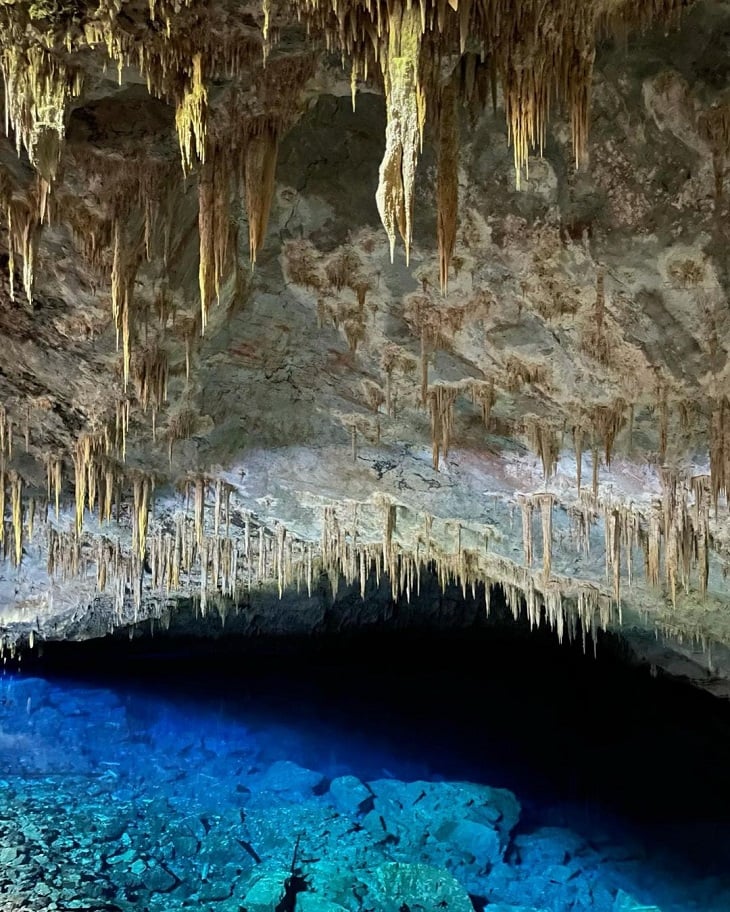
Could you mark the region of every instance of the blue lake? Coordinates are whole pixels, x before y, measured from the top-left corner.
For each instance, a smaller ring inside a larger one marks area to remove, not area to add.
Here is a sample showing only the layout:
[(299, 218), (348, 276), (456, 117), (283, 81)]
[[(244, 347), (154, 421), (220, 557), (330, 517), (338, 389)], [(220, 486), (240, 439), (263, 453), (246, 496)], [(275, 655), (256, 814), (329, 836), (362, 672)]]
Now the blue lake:
[(0, 680), (0, 907), (4, 910), (216, 910), (220, 912), (300, 912), (458, 910), (562, 912), (566, 910), (727, 912), (730, 907), (730, 709), (726, 703), (622, 665), (609, 643), (596, 660), (575, 646), (558, 647), (550, 636), (483, 632), (473, 636), (413, 634), (253, 652), (234, 642), (217, 648), (150, 642), (129, 652), (120, 644), (54, 650), (22, 672), (7, 670)]

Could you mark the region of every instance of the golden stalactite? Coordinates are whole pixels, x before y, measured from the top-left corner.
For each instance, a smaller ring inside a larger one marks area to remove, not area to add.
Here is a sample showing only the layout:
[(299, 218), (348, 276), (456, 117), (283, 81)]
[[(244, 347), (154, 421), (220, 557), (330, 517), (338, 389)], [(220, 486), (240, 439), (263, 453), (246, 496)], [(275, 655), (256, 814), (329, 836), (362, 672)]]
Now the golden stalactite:
[(11, 496), (11, 511), (13, 535), (14, 547), (14, 563), (16, 567), (20, 565), (22, 558), (23, 528), (22, 513), (22, 495), (23, 481), (20, 475), (13, 471), (9, 476), (9, 480)]
[(5, 540), (5, 515), (7, 474), (5, 468), (4, 460), (2, 456), (0, 456), (0, 544), (4, 544)]
[(710, 468), (712, 499), (716, 516), (718, 507), (718, 500), (721, 495), (727, 498), (728, 484), (730, 477), (730, 428), (728, 424), (730, 413), (727, 397), (722, 396), (713, 405), (710, 426)]
[(88, 506), (91, 511), (94, 505), (97, 470), (101, 460), (109, 453), (110, 443), (107, 433), (103, 432), (85, 433), (80, 436), (76, 442), (73, 454), (75, 491), (75, 531), (77, 538), (80, 537), (83, 527), (83, 518), (88, 498)]
[(60, 501), (62, 482), (62, 458), (56, 455), (48, 455), (46, 459), (47, 483), (47, 498), (49, 502), (53, 499), (55, 507), (55, 514), (57, 521), (60, 516)]
[(200, 162), (205, 162), (207, 123), (208, 94), (204, 81), (202, 55), (200, 51), (193, 55), (191, 63), (193, 68), (189, 74), (189, 82), (176, 108), (175, 122), (181, 153), (183, 172), (187, 174)]
[(572, 434), (576, 465), (576, 484), (579, 497), (580, 495), (582, 480), (583, 437), (584, 433), (582, 426), (577, 425), (573, 427)]
[(137, 268), (136, 258), (127, 245), (122, 221), (118, 218), (114, 220), (112, 232), (112, 247), (113, 253), (111, 277), (111, 291), (112, 311), (116, 333), (116, 344), (118, 350), (121, 336), (123, 369), (123, 387), (125, 392), (129, 383), (131, 359), (133, 291)]
[(471, 394), (473, 403), (480, 407), (483, 425), (486, 431), (490, 431), (492, 410), (496, 402), (496, 394), (494, 380), (493, 378), (487, 381), (472, 381), (470, 385)]
[(730, 150), (730, 104), (725, 103), (714, 105), (700, 114), (697, 123), (698, 132), (702, 140), (708, 144), (712, 154), (716, 201), (722, 199), (724, 191), (724, 179), (726, 160)]
[(245, 200), (249, 229), (249, 251), (251, 266), (255, 265), (258, 253), (264, 241), (275, 188), (275, 178), (278, 147), (278, 134), (276, 129), (265, 124), (262, 129), (251, 134), (244, 143), (244, 163), (243, 167), (245, 190)]
[(152, 408), (153, 415), (160, 410), (167, 399), (168, 377), (168, 359), (166, 351), (156, 343), (152, 343), (136, 354), (132, 362), (131, 372), (138, 401), (145, 413)]
[(531, 568), (533, 561), (533, 516), (534, 504), (531, 496), (519, 494), (517, 497), (517, 501), (520, 506), (522, 523), (522, 532), (524, 563), (527, 568)]
[(154, 481), (150, 475), (136, 473), (133, 478), (132, 484), (133, 498), (133, 549), (136, 553), (140, 561), (144, 560), (147, 544), (148, 527), (151, 495), (154, 488)]
[(441, 293), (446, 294), (448, 290), (448, 278), (456, 237), (458, 210), (458, 197), (459, 128), (456, 89), (450, 81), (441, 92), (438, 105), (438, 166), (436, 196), (437, 222), (437, 234), (439, 250), (439, 274)]
[(82, 93), (83, 72), (71, 68), (50, 50), (38, 44), (28, 44), (17, 41), (5, 46), (0, 56), (0, 63), (5, 89), (5, 135), (14, 130), (18, 152), (25, 148), (32, 165), (50, 186), (55, 180), (66, 127), (66, 114), (69, 101)]
[(427, 398), (431, 415), (431, 424), (433, 459), (433, 468), (438, 472), (441, 455), (445, 459), (448, 455), (454, 422), (453, 414), (455, 401), (458, 393), (458, 388), (439, 384), (428, 389)]
[(379, 51), (385, 88), (386, 108), (386, 125), (385, 152), (380, 167), (376, 201), (379, 213), (389, 239), (392, 262), (394, 255), (396, 232), (400, 234), (405, 246), (406, 263), (409, 262), (412, 239), (415, 183), (415, 173), (422, 142), (426, 108), (426, 96), (419, 78), (420, 57), (423, 26), (420, 11), (415, 5), (405, 4), (400, 0), (395, 0), (389, 11), (387, 36), (383, 37)]
[(541, 514), (542, 545), (543, 561), (543, 581), (546, 585), (551, 578), (552, 560), (552, 521), (553, 507), (555, 499), (554, 495), (545, 493), (537, 496), (536, 499), (540, 508)]
[(551, 478), (555, 472), (560, 452), (560, 440), (558, 435), (551, 425), (534, 416), (529, 416), (524, 422), (530, 448), (540, 459), (545, 479)]
[(214, 299), (219, 296), (221, 284), (232, 252), (230, 211), (232, 174), (229, 154), (225, 149), (210, 143), (205, 161), (198, 173), (199, 215), (198, 219), (200, 259), (199, 264), (199, 286), (201, 305), (201, 335), (205, 332), (209, 311)]
[(593, 449), (597, 452), (599, 444), (603, 445), (606, 466), (610, 467), (616, 440), (626, 421), (626, 416), (628, 408), (625, 400), (619, 397), (608, 405), (596, 405), (586, 410), (585, 415), (585, 422), (591, 432)]
[(15, 268), (17, 255), (22, 258), (22, 278), (23, 288), (28, 302), (32, 301), (33, 286), (40, 224), (39, 221), (38, 202), (33, 188), (21, 196), (8, 195), (5, 204), (5, 213), (7, 225), (8, 271), (11, 300), (15, 301)]

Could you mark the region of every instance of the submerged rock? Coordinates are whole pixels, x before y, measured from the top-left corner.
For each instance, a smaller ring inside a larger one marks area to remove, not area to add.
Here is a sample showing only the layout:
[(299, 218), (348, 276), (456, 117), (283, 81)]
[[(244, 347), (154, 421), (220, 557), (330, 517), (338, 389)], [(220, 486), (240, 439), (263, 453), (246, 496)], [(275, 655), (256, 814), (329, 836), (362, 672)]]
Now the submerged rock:
[(619, 890), (614, 903), (613, 912), (663, 912), (657, 905), (648, 905), (640, 902), (622, 890)]
[(254, 881), (246, 892), (243, 905), (248, 912), (274, 912), (284, 893), (284, 884), (290, 872), (285, 870), (263, 874), (259, 879)]
[(363, 812), (363, 806), (373, 801), (373, 794), (356, 776), (342, 776), (335, 779), (330, 783), (329, 792), (337, 808), (344, 813), (354, 816)]
[(374, 873), (374, 879), (370, 887), (369, 898), (380, 912), (401, 912), (405, 905), (412, 912), (473, 912), (473, 906), (467, 893), (454, 877), (445, 870), (422, 864), (409, 864), (397, 862), (381, 865)]
[(510, 834), (519, 817), (520, 804), (511, 792), (470, 783), (424, 782), (401, 783), (395, 780), (378, 780), (368, 784), (374, 796), (372, 811), (363, 823), (375, 836), (380, 826), (380, 838), (388, 839), (398, 846), (399, 852), (441, 864), (476, 864), (481, 868), (500, 861), (507, 846)]
[(269, 791), (284, 794), (304, 796), (309, 796), (324, 778), (323, 774), (303, 768), (290, 761), (276, 761), (265, 772), (251, 777), (252, 784), (258, 791)]

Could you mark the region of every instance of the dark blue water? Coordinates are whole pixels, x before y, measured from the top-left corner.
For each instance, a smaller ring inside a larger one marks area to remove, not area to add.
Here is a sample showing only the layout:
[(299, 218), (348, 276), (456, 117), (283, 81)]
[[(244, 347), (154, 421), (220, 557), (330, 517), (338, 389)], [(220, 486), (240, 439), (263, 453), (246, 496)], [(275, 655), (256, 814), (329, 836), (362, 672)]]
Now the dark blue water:
[[(625, 665), (613, 641), (604, 642), (597, 661), (574, 646), (558, 647), (552, 638), (514, 627), (448, 634), (381, 635), (253, 652), (233, 640), (214, 649), (153, 641), (129, 649), (120, 644), (56, 649), (21, 675), (6, 673), (0, 681), (0, 905), (4, 912), (23, 909), (215, 909), (219, 912), (261, 912), (287, 900), (285, 884), (293, 863), (310, 888), (292, 897), (298, 912), (377, 909), (458, 908), (463, 898), (475, 909), (625, 912), (656, 907), (665, 912), (730, 910), (730, 714), (728, 704)], [(509, 806), (497, 793), (485, 799), (483, 786), (513, 791), (521, 807), (508, 828)], [(444, 895), (433, 871), (452, 877), (462, 892)], [(383, 890), (384, 864), (401, 879)], [(418, 896), (405, 875), (418, 874)]]

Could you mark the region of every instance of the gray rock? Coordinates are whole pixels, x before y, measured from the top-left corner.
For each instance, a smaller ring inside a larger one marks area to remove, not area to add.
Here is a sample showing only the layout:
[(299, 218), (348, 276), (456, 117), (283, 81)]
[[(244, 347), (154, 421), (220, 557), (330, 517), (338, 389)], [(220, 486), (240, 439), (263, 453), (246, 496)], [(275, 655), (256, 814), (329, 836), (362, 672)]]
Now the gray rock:
[(434, 834), (439, 841), (447, 842), (469, 857), (469, 861), (476, 862), (481, 866), (487, 862), (491, 863), (501, 857), (500, 839), (497, 830), (471, 820), (461, 820), (454, 824), (450, 821)]
[(176, 882), (174, 877), (168, 870), (157, 864), (149, 866), (145, 880), (145, 886), (152, 892), (158, 892), (165, 893), (172, 889)]
[(647, 905), (640, 902), (623, 890), (619, 890), (614, 902), (613, 908), (613, 912), (661, 912), (660, 907), (653, 905)]
[(346, 908), (325, 898), (319, 894), (305, 892), (297, 896), (296, 908), (298, 912), (347, 912)]
[(321, 783), (324, 777), (321, 773), (305, 769), (290, 761), (276, 761), (264, 772), (250, 778), (259, 791), (272, 791), (280, 794), (311, 795), (312, 790)]
[(369, 902), (374, 902), (378, 912), (400, 912), (404, 904), (413, 912), (473, 912), (473, 907), (468, 895), (464, 889), (451, 874), (444, 870), (427, 865), (398, 863), (383, 864), (374, 871), (374, 882), (369, 885), (370, 889)]
[(360, 813), (362, 804), (372, 799), (372, 793), (360, 780), (353, 776), (344, 776), (334, 779), (330, 784), (330, 794), (336, 807), (343, 813), (354, 816)]
[(511, 792), (470, 783), (430, 782), (420, 781), (405, 783), (394, 780), (379, 780), (368, 784), (374, 795), (374, 810), (363, 819), (363, 825), (376, 839), (379, 826), (381, 839), (391, 834), (403, 853), (419, 853), (421, 860), (442, 866), (455, 850), (461, 856), (467, 855), (479, 865), (494, 864), (500, 860), (507, 845), (511, 831), (519, 818), (520, 804)]
[(514, 844), (518, 851), (520, 860), (524, 864), (535, 867), (541, 867), (551, 864), (561, 865), (568, 859), (578, 854), (584, 854), (590, 851), (584, 839), (572, 831), (556, 827), (544, 827), (527, 834), (521, 834), (515, 837)]
[(276, 906), (281, 899), (284, 891), (284, 883), (290, 872), (283, 870), (265, 874), (249, 887), (245, 894), (244, 905), (248, 912), (274, 912)]
[(491, 903), (490, 901), (488, 908), (489, 912), (550, 912), (544, 907), (537, 908), (533, 906), (515, 905), (503, 903)]
[(198, 892), (198, 897), (201, 902), (220, 902), (229, 898), (232, 892), (232, 888), (229, 884), (216, 880), (202, 884)]

